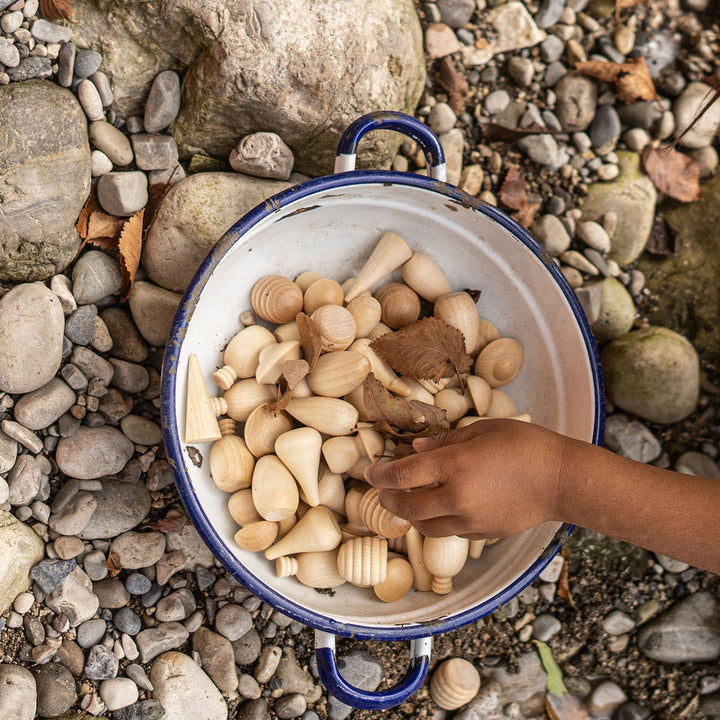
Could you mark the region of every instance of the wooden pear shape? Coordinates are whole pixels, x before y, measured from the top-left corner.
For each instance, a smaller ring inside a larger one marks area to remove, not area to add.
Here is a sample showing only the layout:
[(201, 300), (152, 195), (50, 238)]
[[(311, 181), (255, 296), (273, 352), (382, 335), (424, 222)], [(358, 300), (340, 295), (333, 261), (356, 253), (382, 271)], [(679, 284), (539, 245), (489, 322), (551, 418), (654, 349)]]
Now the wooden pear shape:
[(339, 474), (347, 472), (361, 457), (361, 451), (354, 437), (350, 436), (340, 436), (329, 438), (322, 443), (322, 452), (324, 460), (331, 472)]
[(236, 491), (228, 500), (228, 511), (235, 522), (242, 527), (263, 520), (262, 516), (258, 513), (253, 501), (251, 488)]
[(339, 545), (342, 535), (336, 519), (331, 510), (322, 506), (310, 508), (287, 534), (272, 546), (265, 551), (265, 557), (269, 560), (275, 560), (281, 556), (296, 554), (302, 552), (316, 552), (332, 550)]
[(218, 423), (223, 437), (212, 445), (210, 453), (210, 473), (218, 488), (225, 492), (234, 492), (241, 489), (250, 487), (255, 460), (244, 440), (235, 434), (235, 421), (229, 418), (224, 418)]
[(411, 527), (404, 537), (405, 539), (408, 558), (413, 570), (414, 576), (414, 587), (419, 591), (430, 591), (432, 587), (432, 574), (425, 565), (423, 554), (423, 544), (424, 538), (415, 527)]
[(412, 250), (402, 238), (394, 232), (388, 231), (383, 234), (367, 260), (349, 291), (345, 296), (345, 302), (348, 303), (406, 262), (412, 255)]
[(280, 377), (284, 363), (291, 360), (296, 360), (300, 359), (300, 343), (296, 340), (289, 340), (266, 346), (259, 352), (258, 364), (255, 375), (256, 380), (262, 384), (272, 384), (277, 383)]
[(453, 658), (445, 661), (437, 667), (430, 681), (430, 692), (433, 700), (441, 708), (445, 710), (453, 710), (459, 708), (472, 700), (478, 693), (481, 682), (480, 676), (476, 668), (467, 660), (460, 658)]
[(218, 424), (215, 411), (204, 380), (197, 355), (193, 354), (188, 357), (188, 370), (185, 437), (185, 443), (208, 442), (219, 440), (222, 436)]
[(387, 540), (375, 536), (354, 538), (342, 544), (338, 553), (338, 570), (345, 579), (354, 584), (364, 586), (373, 586), (384, 582), (387, 578)]
[(278, 523), (263, 520), (245, 526), (235, 533), (234, 539), (236, 543), (240, 548), (253, 552), (258, 552), (267, 549), (276, 540), (278, 533)]
[(295, 576), (302, 584), (315, 588), (326, 589), (339, 586), (347, 581), (341, 576), (338, 570), (337, 560), (338, 550), (334, 549), (327, 551), (299, 553), (296, 557), (281, 556), (276, 561), (276, 576), (281, 577)]
[(329, 508), (340, 516), (344, 516), (345, 510), (345, 498), (346, 494), (344, 482), (341, 474), (334, 473), (326, 469), (320, 471), (320, 475), (318, 483), (318, 491), (321, 504)]
[(312, 371), (307, 376), (308, 384), (314, 394), (329, 397), (341, 397), (347, 394), (360, 385), (368, 375), (371, 369), (370, 362), (364, 354), (350, 350), (344, 351), (331, 352), (321, 355)]
[(444, 321), (462, 332), (465, 343), (465, 348), (468, 353), (473, 354), (477, 344), (479, 332), (477, 307), (471, 296), (467, 292), (462, 291), (440, 296), (436, 300), (433, 312), (434, 316)]
[(275, 453), (294, 476), (302, 489), (307, 503), (311, 506), (319, 505), (318, 476), (322, 442), (322, 438), (319, 432), (311, 427), (303, 427), (291, 430), (278, 436), (275, 442)]
[(224, 390), (229, 389), (237, 378), (248, 378), (254, 376), (257, 368), (260, 351), (267, 346), (277, 342), (273, 334), (266, 328), (260, 325), (251, 325), (238, 332), (227, 345), (223, 356), (224, 366), (214, 373), (213, 377), (218, 387)]
[(295, 514), (298, 507), (299, 499), (297, 484), (293, 475), (276, 455), (267, 455), (257, 459), (252, 479), (252, 498), (258, 512), (265, 520), (276, 521), (281, 521)]
[(450, 283), (442, 270), (436, 262), (427, 255), (420, 253), (415, 253), (400, 269), (403, 281), (419, 295), (433, 304), (439, 296), (451, 293)]
[(293, 425), (292, 420), (286, 412), (281, 410), (272, 411), (268, 408), (268, 404), (263, 404), (253, 410), (246, 421), (243, 436), (248, 448), (256, 458), (273, 453), (275, 441), (279, 435), (292, 429)]
[(360, 515), (365, 525), (373, 532), (386, 538), (398, 537), (407, 533), (411, 526), (410, 522), (394, 515), (379, 504), (378, 488), (371, 488), (364, 493), (359, 506)]
[(452, 590), (452, 578), (460, 572), (464, 566), (467, 559), (469, 548), (469, 540), (455, 536), (437, 538), (426, 537), (423, 544), (423, 558), (428, 571), (433, 574), (432, 591), (438, 594), (449, 594)]
[(386, 580), (373, 586), (374, 594), (382, 601), (388, 603), (395, 602), (405, 596), (412, 587), (414, 578), (412, 566), (405, 558), (399, 557), (393, 557), (387, 561), (387, 571)]
[(448, 422), (454, 423), (467, 413), (473, 406), (471, 398), (467, 395), (457, 388), (444, 388), (435, 394), (434, 406), (445, 410)]
[(304, 425), (315, 428), (319, 432), (333, 436), (350, 434), (358, 421), (358, 411), (349, 403), (338, 398), (316, 397), (292, 398), (286, 408), (288, 413)]

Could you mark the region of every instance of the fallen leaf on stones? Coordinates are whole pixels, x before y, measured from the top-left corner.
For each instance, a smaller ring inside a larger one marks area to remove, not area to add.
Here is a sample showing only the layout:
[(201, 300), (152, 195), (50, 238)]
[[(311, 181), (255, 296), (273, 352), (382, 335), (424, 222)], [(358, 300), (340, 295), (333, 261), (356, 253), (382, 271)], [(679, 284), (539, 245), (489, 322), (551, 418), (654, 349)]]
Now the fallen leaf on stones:
[(713, 88), (714, 92), (705, 98), (701, 107), (695, 113), (691, 121), (683, 128), (680, 127), (667, 146), (677, 146), (681, 141), (695, 126), (706, 113), (714, 103), (720, 99), (720, 78), (713, 76), (709, 76), (704, 78), (703, 82)]
[(296, 318), (297, 327), (300, 338), (300, 343), (304, 357), (309, 366), (309, 371), (312, 371), (317, 363), (321, 350), (321, 335), (314, 321), (305, 313), (299, 313)]
[(428, 317), (413, 323), (392, 333), (387, 333), (377, 338), (372, 342), (371, 347), (399, 374), (418, 379), (425, 379), (438, 381), (442, 378), (468, 372), (472, 365), (472, 359), (465, 350), (464, 339), (461, 332), (438, 318)]
[(123, 568), (120, 561), (120, 557), (118, 553), (110, 549), (107, 559), (103, 561), (103, 565), (107, 566), (110, 577), (116, 577), (120, 573)]
[(121, 302), (125, 301), (131, 293), (135, 275), (139, 266), (142, 247), (143, 233), (143, 224), (144, 208), (133, 215), (123, 226), (118, 245), (121, 276)]
[(513, 142), (523, 137), (540, 134), (555, 134), (558, 132), (534, 123), (524, 128), (514, 128), (495, 123), (479, 123), (478, 128), (482, 135), (484, 140), (488, 142), (497, 141)]
[(117, 250), (119, 237), (125, 221), (121, 218), (110, 215), (100, 210), (98, 210), (90, 215), (87, 225), (87, 232), (85, 240), (83, 244), (90, 244), (103, 250), (108, 251), (112, 251)]
[(550, 720), (594, 720), (595, 716), (590, 714), (583, 705), (582, 701), (579, 697), (571, 695), (557, 695), (550, 693), (546, 693), (545, 698), (545, 707)]
[(639, 100), (657, 100), (658, 97), (644, 57), (630, 58), (624, 63), (615, 63), (608, 61), (588, 61), (578, 62), (574, 65), (579, 72), (605, 82), (614, 82), (618, 99), (627, 104), (631, 104)]
[(101, 211), (101, 208), (94, 187), (92, 187), (89, 195), (80, 213), (76, 222), (76, 228), (82, 240), (85, 240), (88, 233), (88, 225), (90, 216), (95, 212)]
[(537, 202), (528, 202), (515, 213), (511, 216), (521, 225), (526, 228), (530, 227), (534, 221), (535, 216), (541, 207), (541, 203)]
[(453, 111), (457, 114), (461, 113), (465, 108), (470, 89), (464, 74), (458, 71), (454, 62), (450, 56), (446, 56), (441, 59), (439, 64), (438, 83), (448, 94), (448, 103)]
[(148, 189), (148, 201), (145, 206), (145, 214), (143, 220), (143, 236), (146, 237), (155, 219), (162, 200), (173, 185), (170, 183), (152, 183)]
[(561, 550), (561, 555), (563, 558), (563, 564), (558, 581), (557, 590), (557, 595), (562, 598), (568, 601), (572, 607), (576, 607), (570, 590), (569, 579), (569, 566), (567, 554), (564, 550)]
[(643, 164), (647, 173), (657, 188), (668, 195), (683, 202), (691, 202), (699, 199), (701, 192), (699, 182), (699, 168), (696, 162), (690, 157), (671, 148), (649, 146), (643, 150), (642, 155)]
[(164, 517), (151, 524), (151, 527), (164, 533), (178, 532), (187, 524), (188, 520), (186, 515), (182, 511), (174, 509), (170, 509)]
[(540, 660), (546, 674), (546, 687), (548, 694), (559, 696), (564, 696), (568, 695), (568, 691), (564, 684), (562, 671), (554, 658), (551, 648), (545, 642), (538, 640), (532, 640), (536, 646)]
[(39, 4), (40, 10), (40, 14), (47, 19), (52, 21), (59, 20), (72, 20), (72, 8), (70, 0), (40, 0)]
[(527, 203), (527, 191), (526, 182), (519, 170), (518, 166), (513, 165), (509, 169), (500, 190), (500, 200), (511, 209), (516, 210), (522, 209)]
[(646, 1), (644, 0), (616, 0), (615, 11), (615, 17), (616, 21), (619, 21), (619, 17), (620, 11), (624, 8), (635, 6)]
[(658, 214), (655, 219), (650, 235), (644, 249), (649, 253), (662, 256), (674, 256), (676, 253), (676, 243), (677, 233), (666, 221), (663, 214)]

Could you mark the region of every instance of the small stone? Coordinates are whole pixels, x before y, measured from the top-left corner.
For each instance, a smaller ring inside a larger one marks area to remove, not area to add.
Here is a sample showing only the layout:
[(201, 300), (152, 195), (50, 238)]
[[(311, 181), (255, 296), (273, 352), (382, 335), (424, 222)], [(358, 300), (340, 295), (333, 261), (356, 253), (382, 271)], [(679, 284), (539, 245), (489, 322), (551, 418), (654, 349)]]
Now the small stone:
[(628, 699), (622, 688), (614, 682), (605, 680), (595, 687), (587, 701), (587, 708), (590, 713), (598, 715), (608, 715)]
[(437, 59), (459, 51), (463, 47), (453, 30), (446, 23), (431, 23), (425, 30), (425, 49), (431, 59)]
[(89, 78), (95, 85), (101, 98), (103, 107), (109, 107), (114, 100), (113, 93), (109, 80), (104, 72), (98, 70), (89, 76)]
[(65, 335), (72, 342), (77, 345), (88, 345), (91, 341), (94, 333), (95, 321), (97, 314), (97, 308), (93, 305), (83, 305), (66, 317), (65, 328)]
[(0, 63), (7, 68), (16, 68), (20, 62), (20, 55), (16, 46), (12, 44), (0, 44)]
[(200, 655), (202, 666), (219, 689), (224, 693), (229, 694), (236, 690), (238, 686), (238, 677), (235, 667), (233, 649), (230, 640), (204, 627), (200, 627), (195, 633), (193, 639), (193, 647)]
[(589, 127), (595, 115), (597, 96), (596, 86), (593, 80), (576, 72), (569, 72), (555, 85), (555, 91), (557, 95), (557, 105), (555, 111), (565, 131), (570, 132), (582, 131)]
[(63, 579), (58, 588), (49, 594), (45, 601), (48, 607), (57, 614), (64, 614), (73, 628), (81, 623), (93, 617), (99, 606), (98, 598), (93, 591), (93, 586), (90, 578), (77, 566), (72, 572)]
[(152, 589), (152, 581), (141, 573), (131, 573), (126, 579), (125, 586), (129, 593), (133, 595), (143, 595)]
[(102, 55), (94, 50), (81, 50), (76, 53), (74, 65), (74, 74), (80, 78), (88, 78), (94, 74), (99, 68), (102, 61)]
[(539, 134), (522, 137), (517, 143), (518, 147), (534, 162), (544, 166), (555, 166), (558, 162), (558, 146), (554, 136), (547, 134)]
[(703, 477), (712, 478), (720, 478), (720, 466), (710, 457), (703, 453), (691, 451), (682, 454), (676, 461), (675, 470), (682, 473)]
[(118, 261), (101, 251), (92, 250), (82, 254), (75, 263), (72, 274), (73, 280), (73, 293), (79, 305), (92, 304), (118, 292), (121, 284), (120, 270)]
[(590, 127), (590, 137), (596, 153), (601, 156), (606, 155), (614, 149), (621, 133), (622, 127), (619, 115), (613, 106), (609, 105), (602, 105), (598, 109)]
[(260, 686), (253, 676), (245, 673), (243, 673), (238, 676), (238, 684), (237, 691), (242, 697), (255, 700), (261, 697), (262, 692)]
[(0, 662), (0, 705), (3, 709), (3, 713), (11, 720), (32, 720), (36, 717), (37, 697), (36, 681), (32, 673), (24, 667)]
[(180, 108), (180, 80), (178, 74), (170, 69), (158, 74), (153, 81), (145, 106), (144, 119), (145, 130), (150, 133), (156, 133), (165, 129), (175, 120)]
[(311, 675), (300, 667), (293, 649), (285, 646), (284, 651), (275, 673), (275, 678), (281, 682), (284, 694), (299, 694), (308, 699), (315, 690), (315, 684)]
[(130, 140), (119, 130), (105, 120), (99, 120), (89, 124), (89, 137), (91, 145), (95, 148), (104, 152), (113, 163), (113, 164), (121, 167), (129, 165), (133, 160), (134, 156)]
[(95, 645), (99, 644), (106, 632), (106, 624), (105, 620), (99, 619), (90, 619), (80, 624), (77, 628), (77, 633), (76, 642), (81, 648), (88, 649)]
[(95, 497), (92, 493), (86, 492), (79, 492), (58, 512), (54, 512), (51, 516), (49, 522), (50, 528), (56, 532), (65, 535), (78, 535), (86, 528), (97, 506), (97, 502)]
[(69, 574), (75, 570), (77, 563), (73, 560), (64, 561), (60, 560), (46, 559), (34, 566), (30, 571), (30, 577), (40, 588), (45, 594), (49, 594), (53, 592)]
[(251, 665), (258, 659), (262, 646), (262, 642), (256, 629), (252, 626), (242, 637), (232, 642), (235, 660), (236, 664), (243, 666)]
[(97, 185), (98, 201), (105, 212), (117, 216), (129, 216), (143, 208), (148, 202), (147, 176), (142, 172), (136, 171), (128, 171), (126, 172), (110, 172), (99, 178)]
[(33, 594), (29, 592), (18, 594), (13, 603), (13, 609), (19, 614), (23, 615), (30, 611), (34, 603), (34, 598)]
[(158, 603), (156, 609), (156, 618), (161, 622), (173, 622), (183, 620), (190, 616), (196, 610), (196, 605), (193, 594), (186, 588), (180, 588), (180, 589), (162, 598)]
[(544, 0), (539, 11), (535, 14), (535, 21), (539, 27), (545, 29), (554, 25), (559, 21), (565, 7), (565, 0)]
[(148, 347), (138, 331), (130, 314), (121, 308), (112, 307), (102, 311), (100, 317), (105, 322), (112, 339), (112, 348), (110, 352), (113, 357), (130, 362), (139, 363), (144, 362), (148, 354)]
[(103, 175), (112, 171), (113, 167), (113, 164), (109, 157), (103, 152), (99, 150), (93, 150), (91, 153), (91, 175), (94, 177), (98, 177)]
[[(113, 366), (106, 360), (89, 349), (81, 346), (76, 346), (73, 350), (70, 360), (72, 365), (81, 371), (88, 381), (95, 379), (99, 380), (105, 386), (109, 385), (112, 380), (114, 372)], [(64, 378), (69, 382), (68, 377)]]
[(461, 28), (468, 23), (471, 19), (476, 7), (474, 0), (437, 0), (437, 7), (440, 13), (441, 21), (454, 29)]
[(113, 713), (114, 720), (160, 720), (167, 717), (163, 706), (157, 699), (150, 699), (141, 701), (125, 707), (120, 708)]
[(615, 610), (608, 614), (602, 621), (602, 627), (604, 631), (611, 635), (620, 635), (631, 632), (635, 627), (635, 623), (633, 619), (623, 612), (619, 610)]
[(501, 113), (507, 107), (510, 102), (510, 97), (508, 92), (504, 90), (496, 90), (487, 95), (484, 101), (485, 108), (490, 115), (495, 115)]
[(508, 61), (507, 67), (508, 72), (513, 80), (519, 87), (526, 88), (530, 87), (534, 76), (535, 71), (534, 66), (531, 60), (518, 55), (513, 55)]
[(685, 572), (691, 566), (687, 563), (667, 556), (657, 554), (656, 556), (659, 563), (666, 571), (679, 574)]
[(108, 710), (112, 712), (137, 702), (139, 696), (138, 687), (130, 678), (117, 677), (111, 679), (105, 680), (100, 684), (99, 691), (100, 695)]
[[(166, 651), (175, 649), (183, 645), (189, 636), (187, 629), (179, 623), (173, 622), (169, 623), (161, 623), (156, 627), (143, 630), (136, 636), (135, 641), (140, 652), (141, 662), (145, 663), (149, 662)], [(151, 682), (155, 683), (151, 676)]]
[(646, 130), (639, 127), (629, 129), (623, 136), (623, 139), (630, 149), (636, 152), (639, 152), (651, 142), (650, 136)]
[(550, 614), (544, 613), (537, 616), (533, 622), (533, 632), (532, 636), (536, 639), (546, 642), (560, 632), (562, 626), (559, 620)]
[(83, 567), (88, 576), (94, 582), (100, 581), (107, 577), (108, 573), (108, 568), (105, 564), (107, 559), (104, 553), (100, 550), (95, 550), (86, 554), (83, 560)]
[(116, 677), (119, 669), (119, 663), (118, 659), (111, 650), (102, 645), (96, 645), (89, 649), (84, 670), (84, 674), (91, 680), (107, 680)]
[(431, 110), (427, 118), (427, 123), (431, 130), (437, 135), (447, 132), (454, 127), (457, 121), (457, 116), (448, 103), (442, 102), (438, 102)]
[(161, 557), (165, 550), (165, 536), (160, 532), (137, 532), (131, 531), (121, 535), (113, 540), (113, 551), (117, 553), (120, 564), (125, 569), (133, 570), (153, 566)]
[(296, 718), (301, 716), (307, 708), (307, 701), (303, 695), (295, 693), (283, 696), (276, 701), (274, 709), (278, 718), (283, 719)]
[(56, 450), (56, 461), (59, 467), (66, 475), (80, 479), (93, 479), (120, 472), (134, 453), (134, 447), (131, 441), (115, 428), (105, 426), (97, 428), (82, 428), (74, 438), (61, 438)]
[(97, 507), (88, 524), (79, 536), (85, 539), (112, 538), (134, 528), (146, 518), (150, 511), (151, 499), (149, 492), (143, 483), (104, 479), (102, 483), (102, 489), (96, 493)]
[(5, 13), (0, 20), (0, 27), (5, 34), (9, 35), (13, 33), (21, 26), (24, 19), (22, 11), (19, 10)]
[(261, 651), (254, 674), (257, 681), (262, 684), (269, 682), (273, 676), (279, 664), (282, 654), (282, 650), (279, 646), (273, 645), (267, 645)]
[(609, 235), (603, 226), (598, 223), (592, 221), (578, 222), (576, 231), (577, 237), (581, 240), (588, 246), (602, 253), (609, 253), (611, 249), (611, 243)]
[(607, 448), (621, 455), (643, 463), (650, 463), (659, 457), (662, 451), (662, 446), (646, 425), (621, 413), (613, 413), (606, 420), (604, 444)]
[(290, 149), (277, 134), (270, 132), (258, 132), (244, 137), (230, 154), (229, 163), (234, 170), (251, 176), (285, 180), (289, 179), (294, 163), (294, 156)]
[[(383, 668), (381, 663), (367, 652), (360, 650), (352, 650), (337, 660), (342, 677), (354, 686), (371, 692), (376, 690), (383, 678)], [(343, 703), (331, 695), (328, 705), (328, 717), (332, 720), (343, 720), (349, 716), (353, 708)]]
[(90, 80), (84, 79), (78, 84), (77, 91), (78, 99), (85, 113), (90, 121), (98, 121), (104, 119), (104, 111), (101, 99), (96, 87)]
[(138, 687), (146, 691), (151, 692), (155, 689), (147, 676), (144, 669), (140, 665), (132, 663), (125, 668), (125, 672), (128, 678), (132, 679)]
[(83, 541), (76, 537), (72, 536), (61, 536), (54, 541), (53, 546), (55, 552), (60, 559), (66, 560), (74, 558), (83, 553), (85, 548)]
[(170, 331), (176, 310), (182, 298), (181, 294), (170, 291), (148, 282), (142, 281), (136, 281), (130, 294), (129, 303), (133, 319), (140, 333), (149, 344), (158, 347), (162, 347), (169, 337)]
[(231, 641), (237, 640), (247, 633), (253, 625), (252, 616), (246, 609), (239, 605), (229, 603), (221, 608), (218, 612), (215, 618), (215, 626), (217, 631), (222, 635)]
[(565, 47), (564, 43), (561, 38), (554, 34), (550, 34), (543, 41), (540, 46), (541, 55), (544, 62), (549, 63), (559, 61), (564, 53)]
[(142, 627), (142, 622), (139, 616), (129, 607), (125, 607), (118, 610), (113, 617), (113, 623), (120, 632), (125, 633), (133, 637), (141, 631)]
[(140, 133), (144, 132), (144, 122), (142, 117), (137, 115), (127, 118), (126, 125), (126, 131), (131, 134)]
[(269, 705), (267, 699), (263, 698), (259, 698), (259, 699), (248, 702), (243, 705), (236, 716), (236, 720), (270, 720), (271, 717)]
[(172, 136), (143, 133), (136, 133), (131, 136), (132, 145), (135, 155), (135, 161), (138, 168), (142, 170), (157, 170), (166, 169), (177, 165), (178, 157), (178, 151), (176, 143)]
[(76, 57), (76, 45), (72, 42), (67, 42), (62, 45), (58, 53), (58, 73), (57, 78), (60, 85), (67, 88), (71, 87), (73, 78), (75, 57)]
[(533, 224), (531, 230), (535, 238), (542, 244), (544, 248), (551, 256), (556, 257), (567, 251), (571, 243), (571, 239), (568, 233), (560, 219), (553, 215), (548, 214), (540, 217)]
[(36, 40), (46, 43), (68, 43), (72, 38), (72, 29), (69, 27), (58, 25), (43, 19), (38, 19), (32, 23), (30, 31)]

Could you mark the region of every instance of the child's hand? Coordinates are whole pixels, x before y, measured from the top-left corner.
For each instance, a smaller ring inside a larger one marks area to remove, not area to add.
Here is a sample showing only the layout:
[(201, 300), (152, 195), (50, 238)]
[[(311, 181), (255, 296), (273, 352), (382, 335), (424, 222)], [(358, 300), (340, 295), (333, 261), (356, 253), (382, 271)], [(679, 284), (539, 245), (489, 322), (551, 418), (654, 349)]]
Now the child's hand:
[(380, 503), (391, 512), (410, 521), (423, 534), (430, 537), (456, 535), (477, 539), (503, 537), (556, 518), (557, 499), (566, 438), (539, 426), (510, 419), (486, 419), (446, 434), (414, 441), (414, 446), (418, 453), (392, 462), (373, 464), (365, 472), (366, 481), (379, 489)]

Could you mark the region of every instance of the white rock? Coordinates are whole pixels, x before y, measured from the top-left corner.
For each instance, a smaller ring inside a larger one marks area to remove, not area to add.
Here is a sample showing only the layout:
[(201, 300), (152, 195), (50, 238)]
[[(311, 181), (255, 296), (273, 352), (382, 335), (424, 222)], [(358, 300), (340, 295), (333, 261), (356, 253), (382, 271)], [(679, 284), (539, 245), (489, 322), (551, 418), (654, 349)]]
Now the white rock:
[(20, 666), (2, 663), (0, 667), (0, 706), (3, 720), (33, 720), (35, 716), (36, 704), (36, 684), (35, 679), (30, 671)]
[(602, 253), (608, 253), (611, 249), (611, 243), (610, 238), (606, 230), (599, 223), (589, 221), (578, 223), (576, 231), (577, 236), (581, 240), (588, 246)]
[(30, 585), (29, 571), (36, 564), (41, 561), (45, 553), (44, 542), (31, 528), (19, 521), (10, 512), (0, 511), (0, 614), (7, 610), (19, 594), (27, 589)]
[(88, 79), (84, 79), (78, 84), (77, 91), (78, 99), (85, 113), (90, 121), (102, 120), (104, 116), (103, 104), (96, 86)]
[(99, 150), (93, 150), (91, 153), (91, 173), (93, 177), (98, 177), (112, 171), (113, 167), (112, 161), (108, 158), (106, 154)]
[[(711, 96), (713, 91), (711, 87), (702, 82), (691, 82), (677, 99), (673, 107), (677, 130), (682, 131), (692, 122), (697, 113)], [(688, 148), (695, 149), (711, 145), (720, 124), (720, 103), (714, 102), (681, 140), (681, 145)]]
[(107, 710), (112, 711), (122, 708), (137, 702), (139, 695), (138, 687), (130, 678), (120, 677), (104, 680), (100, 685), (99, 692), (102, 699), (106, 706)]

